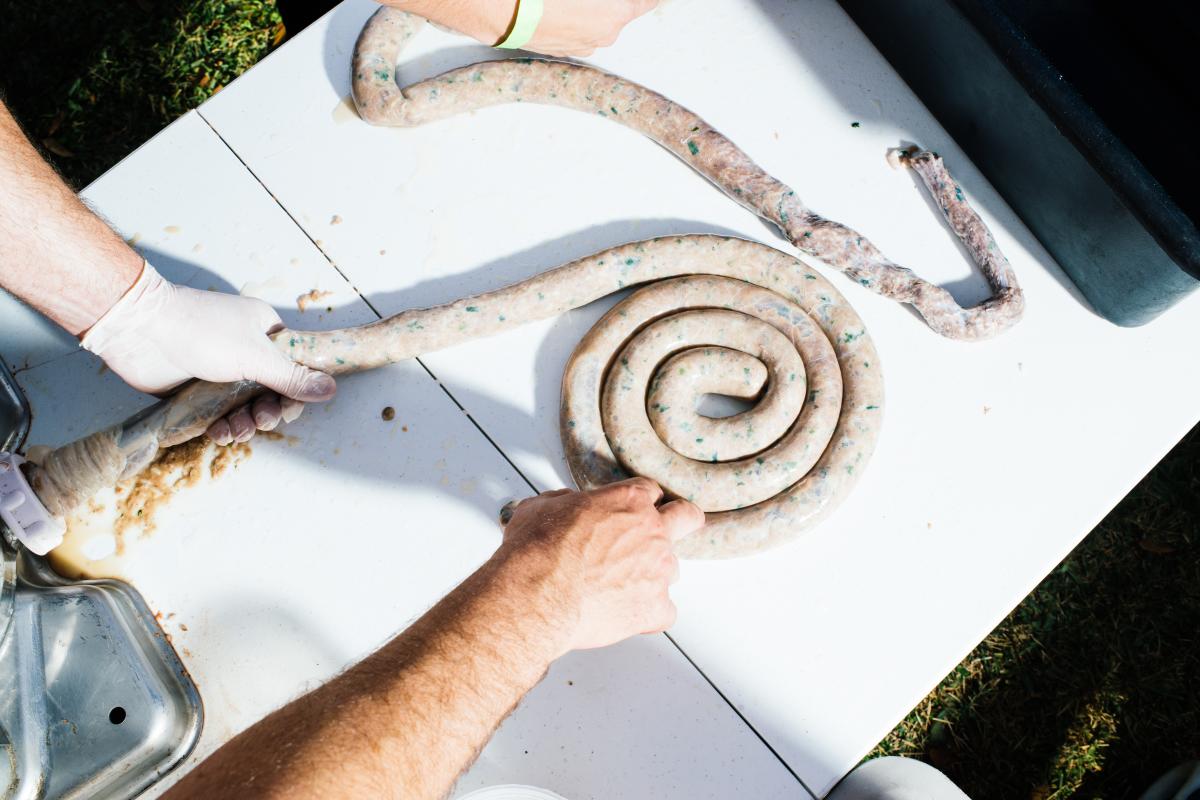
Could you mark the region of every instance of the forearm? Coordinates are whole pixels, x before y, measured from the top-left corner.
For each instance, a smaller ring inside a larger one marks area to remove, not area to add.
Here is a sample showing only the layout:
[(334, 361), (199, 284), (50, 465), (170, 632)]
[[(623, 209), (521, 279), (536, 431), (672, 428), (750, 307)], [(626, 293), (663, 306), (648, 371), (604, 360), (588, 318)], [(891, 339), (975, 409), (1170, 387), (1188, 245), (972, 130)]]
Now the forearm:
[[(404, 10), (444, 26), (449, 27), (482, 42), (491, 44), (500, 41), (508, 31), (516, 11), (516, 0), (378, 0), (383, 4)], [(504, 7), (498, 11), (497, 6)]]
[(132, 286), (141, 269), (143, 259), (87, 207), (40, 156), (21, 131), (6, 107), (0, 104), (0, 286), (29, 303), (75, 336), (85, 331)]
[(500, 722), (543, 675), (549, 664), (566, 649), (567, 632), (551, 621), (561, 587), (556, 587), (552, 571), (513, 564), (500, 553), (392, 642), (326, 685), (285, 707), (239, 735), (192, 772), (165, 797), (170, 800), (270, 797), (289, 798), (394, 797), (415, 800), (442, 798)]

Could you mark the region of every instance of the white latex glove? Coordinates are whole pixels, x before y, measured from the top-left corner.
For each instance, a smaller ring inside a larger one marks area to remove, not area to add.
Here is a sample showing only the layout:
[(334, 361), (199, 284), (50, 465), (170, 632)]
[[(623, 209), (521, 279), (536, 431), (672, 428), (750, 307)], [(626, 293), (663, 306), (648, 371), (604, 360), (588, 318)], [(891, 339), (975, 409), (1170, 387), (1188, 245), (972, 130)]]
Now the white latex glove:
[(304, 403), (330, 400), (337, 389), (333, 377), (291, 362), (266, 336), (284, 326), (272, 306), (259, 299), (178, 286), (162, 278), (147, 262), (140, 276), (126, 294), (96, 322), (81, 340), (81, 346), (102, 358), (109, 368), (136, 389), (153, 394), (162, 394), (192, 378), (215, 382), (230, 382), (246, 379), (256, 381), (279, 394), (266, 394), (210, 426), (207, 434), (219, 444), (247, 441), (257, 430), (270, 430), (299, 416)]

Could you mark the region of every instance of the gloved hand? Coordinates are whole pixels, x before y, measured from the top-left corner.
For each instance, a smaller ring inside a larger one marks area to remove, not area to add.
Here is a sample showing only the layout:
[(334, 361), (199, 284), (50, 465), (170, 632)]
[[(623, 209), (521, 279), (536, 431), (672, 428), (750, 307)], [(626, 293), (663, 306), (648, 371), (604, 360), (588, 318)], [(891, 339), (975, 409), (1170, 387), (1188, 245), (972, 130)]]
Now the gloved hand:
[(279, 394), (266, 394), (211, 425), (207, 435), (219, 444), (248, 441), (257, 430), (269, 430), (298, 418), (304, 403), (330, 400), (337, 390), (333, 377), (291, 362), (266, 336), (283, 327), (280, 317), (268, 303), (258, 299), (179, 286), (164, 279), (148, 262), (136, 282), (83, 336), (81, 346), (102, 358), (109, 368), (137, 390), (161, 395), (192, 378), (215, 382), (254, 380)]

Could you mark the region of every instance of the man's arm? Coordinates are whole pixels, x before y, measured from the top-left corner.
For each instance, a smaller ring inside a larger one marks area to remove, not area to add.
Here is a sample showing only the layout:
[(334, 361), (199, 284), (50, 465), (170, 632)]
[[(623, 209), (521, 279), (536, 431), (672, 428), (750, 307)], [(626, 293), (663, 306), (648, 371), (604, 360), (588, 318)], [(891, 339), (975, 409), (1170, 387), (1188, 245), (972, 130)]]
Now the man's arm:
[(77, 337), (92, 326), (125, 293), (142, 271), (143, 259), (94, 214), (90, 212), (30, 144), (5, 106), (0, 102), (0, 246), (4, 252), (0, 267), (0, 284)]
[(176, 286), (165, 280), (80, 200), (31, 145), (4, 104), (0, 102), (0, 287), (23, 300), (81, 340), (83, 346), (100, 356), (113, 371), (137, 389), (151, 393), (162, 393), (192, 378), (223, 382), (245, 379), (255, 380), (278, 393), (265, 395), (214, 424), (209, 435), (220, 444), (248, 440), (256, 429), (267, 430), (298, 417), (303, 403), (330, 399), (336, 389), (331, 377), (292, 363), (264, 335), (282, 324), (277, 313), (262, 300)]
[[(522, 49), (554, 56), (588, 56), (596, 49), (613, 44), (621, 31), (627, 24), (655, 7), (660, 0), (544, 0), (544, 12), (534, 36)], [(380, 0), (383, 4), (400, 8), (467, 35), (487, 45), (494, 45), (506, 35), (515, 17), (517, 6), (516, 0)]]
[(505, 528), (504, 541), (495, 556), (396, 639), (326, 685), (280, 709), (230, 741), (164, 796), (164, 800), (220, 800), (236, 798), (398, 798), (428, 800), (444, 797), (499, 724), (556, 658), (572, 649), (603, 646), (638, 633), (662, 631), (676, 618), (667, 589), (679, 574), (671, 543), (703, 525), (703, 514), (692, 504), (677, 500), (655, 508), (663, 493), (652, 481), (638, 478), (586, 493), (560, 490), (521, 502)]

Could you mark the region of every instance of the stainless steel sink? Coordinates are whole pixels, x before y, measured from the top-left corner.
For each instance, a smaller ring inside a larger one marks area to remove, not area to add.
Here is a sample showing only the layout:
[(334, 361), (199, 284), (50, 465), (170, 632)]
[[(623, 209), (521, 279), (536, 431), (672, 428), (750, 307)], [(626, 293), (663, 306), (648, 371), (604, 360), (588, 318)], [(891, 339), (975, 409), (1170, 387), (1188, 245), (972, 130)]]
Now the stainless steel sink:
[[(180, 763), (193, 748), (201, 731), (203, 715), (200, 695), (146, 604), (130, 585), (112, 580), (73, 582), (61, 578), (40, 558), (11, 543), (5, 530), (0, 542), (0, 796), (6, 800), (134, 797)], [(22, 443), (29, 426), (29, 410), (17, 386), (0, 359), (0, 449), (13, 450)]]

